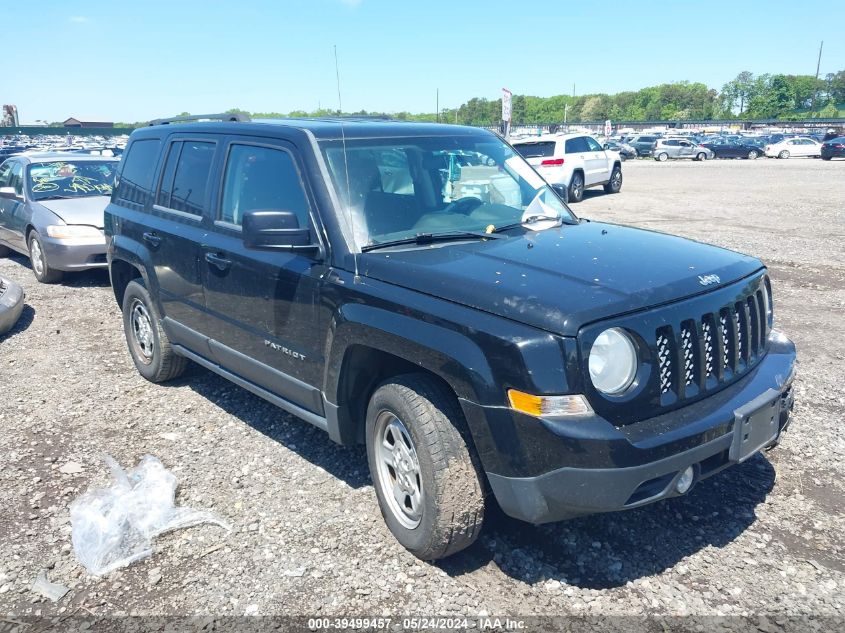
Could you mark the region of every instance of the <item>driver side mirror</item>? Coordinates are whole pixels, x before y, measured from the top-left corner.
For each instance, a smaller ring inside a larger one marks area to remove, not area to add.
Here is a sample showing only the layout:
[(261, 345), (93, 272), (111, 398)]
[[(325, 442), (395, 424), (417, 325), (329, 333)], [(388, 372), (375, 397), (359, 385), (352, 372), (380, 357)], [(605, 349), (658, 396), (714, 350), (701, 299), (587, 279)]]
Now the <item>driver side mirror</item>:
[(0, 199), (21, 200), (24, 198), (21, 195), (17, 194), (14, 187), (9, 186), (5, 187), (0, 187)]
[(320, 251), (320, 244), (312, 243), (310, 228), (300, 228), (298, 218), (294, 212), (277, 210), (252, 210), (245, 213), (242, 220), (242, 238), (246, 248), (257, 250)]
[(569, 203), (568, 196), (568, 187), (564, 185), (560, 184), (552, 184), (551, 187), (565, 203)]

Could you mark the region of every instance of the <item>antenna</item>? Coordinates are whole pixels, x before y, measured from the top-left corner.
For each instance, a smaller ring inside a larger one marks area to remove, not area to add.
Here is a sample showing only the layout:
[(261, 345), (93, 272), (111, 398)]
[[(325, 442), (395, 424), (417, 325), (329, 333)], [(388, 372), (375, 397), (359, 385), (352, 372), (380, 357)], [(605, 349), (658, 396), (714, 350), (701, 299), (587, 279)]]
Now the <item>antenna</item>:
[[(339, 120), (341, 132), (347, 195), (347, 211), (352, 234), (353, 247), (357, 248), (356, 239), (356, 233), (354, 221), (354, 215), (351, 208), (352, 204), (347, 152), (344, 128), (343, 114), (337, 50), (336, 45), (333, 45), (334, 53), (338, 99)], [(353, 250), (354, 275), (357, 282), (359, 276), (358, 263), (358, 254)]]

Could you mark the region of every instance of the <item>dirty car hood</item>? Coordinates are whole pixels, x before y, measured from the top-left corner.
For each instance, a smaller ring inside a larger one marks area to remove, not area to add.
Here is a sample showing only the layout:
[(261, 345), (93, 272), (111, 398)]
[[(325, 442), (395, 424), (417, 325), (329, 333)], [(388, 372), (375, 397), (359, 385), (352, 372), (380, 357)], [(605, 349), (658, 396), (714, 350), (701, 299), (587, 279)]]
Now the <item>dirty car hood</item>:
[(109, 201), (109, 196), (84, 196), (84, 197), (37, 201), (37, 203), (51, 211), (67, 224), (82, 224), (94, 226), (102, 229), (104, 225), (104, 211)]
[(512, 234), (497, 240), (439, 244), (402, 250), (373, 251), (362, 255), (360, 269), (367, 276), (511, 319), (562, 335), (574, 336), (582, 326), (590, 322), (703, 293), (743, 278), (764, 267), (759, 260), (732, 251), (661, 233), (602, 223), (585, 222), (522, 235)]

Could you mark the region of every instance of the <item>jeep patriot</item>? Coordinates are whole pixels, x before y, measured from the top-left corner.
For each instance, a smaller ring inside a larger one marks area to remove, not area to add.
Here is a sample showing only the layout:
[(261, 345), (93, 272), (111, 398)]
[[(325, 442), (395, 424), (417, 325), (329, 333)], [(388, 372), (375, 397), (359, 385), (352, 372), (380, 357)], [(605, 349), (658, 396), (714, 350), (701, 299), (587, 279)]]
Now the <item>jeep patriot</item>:
[(422, 559), (440, 559), (468, 546), (479, 536), (486, 504), (495, 501), (510, 516), (536, 524), (588, 514), (632, 508), (688, 492), (698, 482), (775, 444), (789, 422), (795, 361), (794, 343), (773, 327), (772, 287), (765, 266), (753, 257), (661, 233), (579, 219), (513, 147), (491, 132), (471, 127), (350, 119), (301, 119), (254, 121), (235, 116), (221, 121), (162, 120), (132, 133), (105, 216), (108, 265), (132, 360), (143, 377), (158, 383), (179, 376), (190, 359), (327, 432), (331, 440), (346, 445), (364, 442), (375, 491), (385, 522), (401, 544)]

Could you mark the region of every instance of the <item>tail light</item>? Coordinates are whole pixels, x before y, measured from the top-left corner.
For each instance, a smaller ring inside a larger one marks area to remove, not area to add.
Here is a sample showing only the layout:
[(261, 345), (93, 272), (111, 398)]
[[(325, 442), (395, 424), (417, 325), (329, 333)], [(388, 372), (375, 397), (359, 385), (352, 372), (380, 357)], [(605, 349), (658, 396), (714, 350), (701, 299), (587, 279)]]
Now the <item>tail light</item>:
[(541, 162), (541, 166), (549, 166), (547, 167), (555, 166), (559, 166), (564, 164), (564, 158), (558, 158), (556, 159), (546, 159)]

